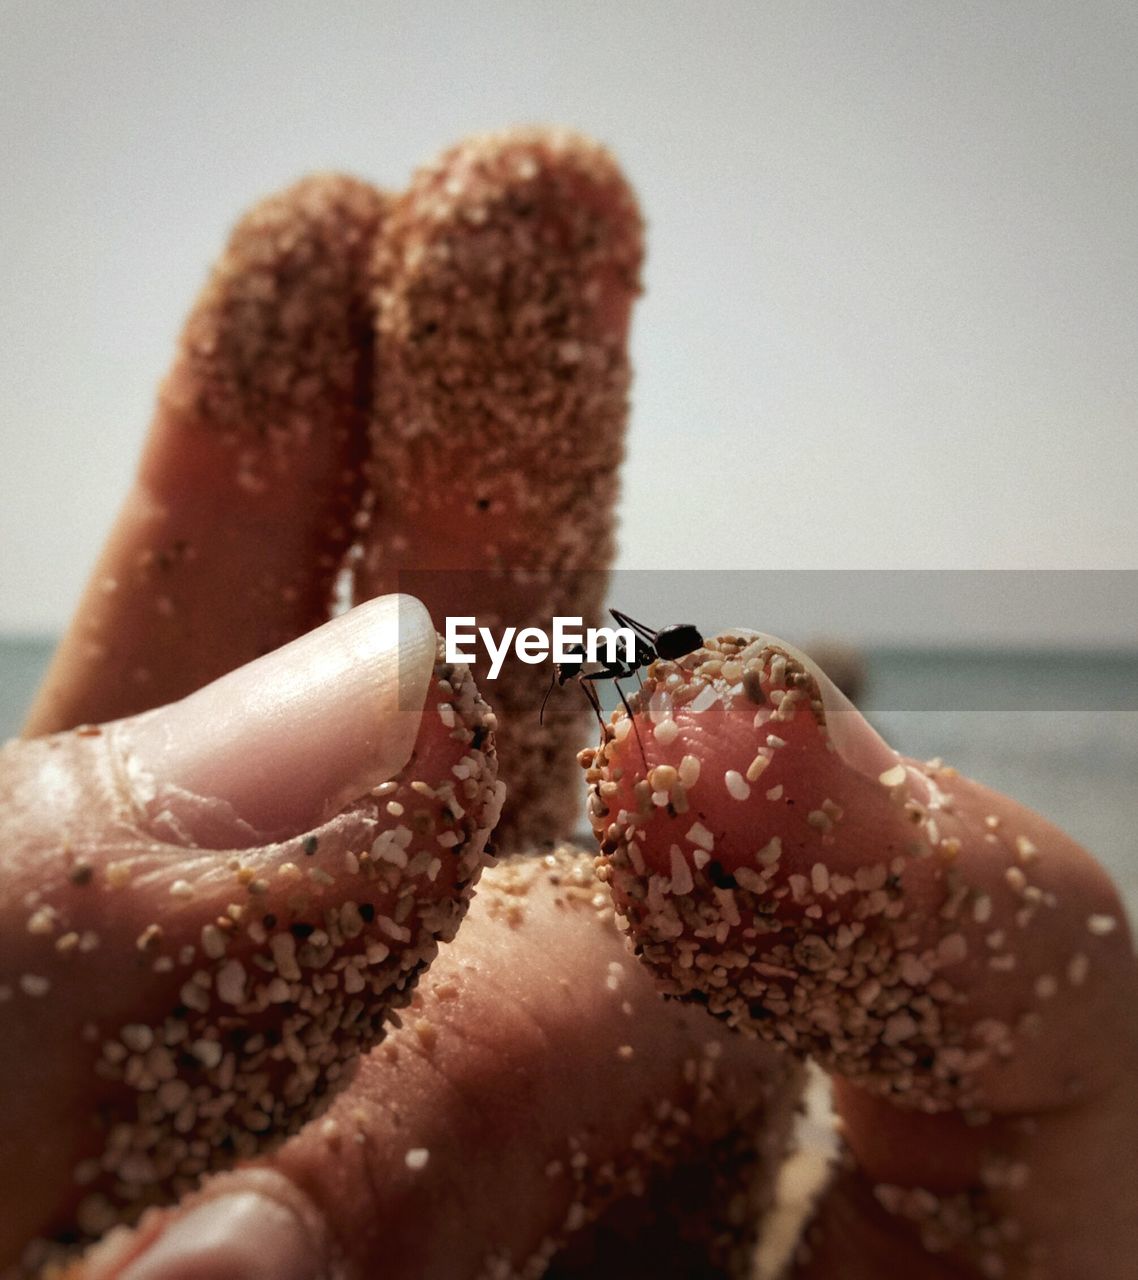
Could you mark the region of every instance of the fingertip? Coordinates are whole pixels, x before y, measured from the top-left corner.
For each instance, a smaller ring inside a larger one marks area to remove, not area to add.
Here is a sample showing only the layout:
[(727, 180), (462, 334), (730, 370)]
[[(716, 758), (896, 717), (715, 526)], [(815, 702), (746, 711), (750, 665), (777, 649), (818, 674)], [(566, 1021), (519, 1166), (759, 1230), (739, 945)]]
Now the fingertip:
[(385, 220), (388, 197), (354, 178), (316, 175), (258, 203), (240, 220), (185, 324), (172, 370), (163, 385), (137, 477), (26, 723), (26, 736), (53, 732), (85, 722), (103, 722), (170, 702), (326, 620), (337, 572), (357, 532), (353, 523), (361, 498), (373, 337), (368, 262)]
[(178, 1209), (149, 1212), (133, 1231), (118, 1227), (91, 1249), (77, 1266), (75, 1280), (225, 1280), (238, 1275), (247, 1280), (315, 1280), (328, 1273), (328, 1245), (324, 1221), (317, 1208), (295, 1183), (268, 1168), (249, 1166), (237, 1172), (220, 1176)]
[[(553, 615), (600, 618), (604, 575), (613, 554), (613, 512), (631, 379), (626, 344), (631, 307), (638, 292), (643, 230), (635, 198), (616, 161), (602, 146), (565, 128), (518, 128), (466, 138), (415, 174), (407, 191), (395, 199), (372, 258), (377, 344), (370, 478), (376, 500), (356, 578), (364, 594), (392, 590), (403, 571), (419, 572), (424, 596), (435, 610), (477, 615), (481, 622), (545, 625)], [(542, 725), (537, 714), (548, 675), (523, 663), (507, 663), (493, 687), (495, 704), (504, 713), (498, 748), (511, 799), (497, 840), (504, 849), (568, 834), (576, 818), (573, 754), (587, 734), (585, 705), (566, 699), (551, 707)]]
[(675, 663), (654, 663), (633, 706), (634, 720), (616, 721), (601, 748), (583, 757), (591, 787), (590, 814), (616, 901), (642, 954), (667, 992), (700, 1002), (747, 1033), (784, 1042), (871, 1093), (901, 1107), (935, 1112), (965, 1106), (1043, 1108), (1107, 1087), (1119, 1070), (1091, 1033), (1096, 1020), (1133, 1021), (1108, 989), (1132, 993), (1134, 974), (1110, 882), (1083, 849), (1040, 817), (940, 763), (909, 760), (890, 750), (846, 700), (823, 689), (808, 659), (755, 633), (731, 633)]

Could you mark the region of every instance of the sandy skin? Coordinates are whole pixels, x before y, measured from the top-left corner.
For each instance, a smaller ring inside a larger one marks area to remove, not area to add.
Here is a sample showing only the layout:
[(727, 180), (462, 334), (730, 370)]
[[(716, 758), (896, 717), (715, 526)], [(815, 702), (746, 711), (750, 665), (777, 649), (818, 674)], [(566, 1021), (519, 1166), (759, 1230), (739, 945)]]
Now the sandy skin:
[[(4, 1053), (5, 1078), (22, 1082), (6, 1122), (29, 1155), (5, 1192), (6, 1248), (73, 1217), (83, 1196), (73, 1180), (93, 1097), (180, 1099), (182, 1080), (162, 1079), (171, 975), (186, 945), (218, 1002), (295, 982), (275, 909), (224, 937), (234, 889), (278, 895), (294, 864), (325, 915), (341, 1009), (370, 946), (388, 897), (430, 870), (399, 867), (403, 820), (414, 805), (456, 818), (438, 783), (465, 760), (449, 755), (455, 687), (422, 694), (437, 755), (407, 779), (436, 793), (368, 797), (392, 882), (361, 899), (357, 842), (338, 843), (356, 798), (396, 780), (418, 733), (395, 732), (346, 674), (297, 708), (282, 670), (254, 678), (288, 717), (232, 717), (232, 690), (169, 713), (172, 779), (225, 800), (178, 816), (190, 839), (127, 830), (100, 778), (108, 742), (84, 727), (183, 698), (321, 623), (351, 547), (365, 591), (385, 590), (402, 568), (498, 570), (497, 524), (530, 501), (519, 527), (537, 568), (582, 570), (563, 612), (584, 613), (608, 557), (628, 372), (624, 344), (639, 259), (639, 218), (622, 178), (603, 150), (572, 135), (528, 132), (462, 144), (395, 199), (351, 178), (315, 177), (258, 206), (243, 220), (190, 318), (160, 402), (137, 482), (29, 722), (29, 732), (74, 731), (6, 758), (20, 825), (7, 844), (13, 875), (0, 896), (16, 1030)], [(753, 715), (778, 692), (761, 674), (751, 718), (724, 718), (718, 743), (702, 740), (694, 707), (640, 717), (648, 763), (672, 768), (648, 788), (677, 799), (688, 754), (701, 762), (687, 804), (719, 775), (695, 844), (663, 827), (640, 847), (645, 867), (613, 886), (634, 925), (637, 879), (689, 877), (686, 897), (713, 910), (717, 962), (683, 990), (772, 1039), (806, 1044), (833, 1067), (854, 1167), (835, 1184), (811, 1233), (802, 1276), (1122, 1275), (1133, 1252), (1133, 965), (1115, 894), (1083, 852), (1005, 798), (895, 755), (853, 721), (837, 763), (828, 754), (841, 716), (766, 731), (784, 745), (757, 742)], [(221, 1275), (374, 1276), (378, 1255), (390, 1275), (544, 1268), (549, 1251), (599, 1213), (634, 1225), (682, 1275), (685, 1258), (663, 1231), (707, 1194), (739, 1213), (695, 1222), (686, 1242), (724, 1260), (751, 1222), (735, 1140), (753, 1135), (769, 1174), (796, 1079), (785, 1055), (654, 996), (651, 978), (623, 953), (601, 887), (581, 872), (585, 904), (544, 880), (523, 893), (496, 873), (391, 1047), (365, 1055), (329, 1114), (173, 1211), (154, 1210), (138, 1235), (116, 1234), (96, 1262), (101, 1274), (149, 1280)], [(554, 839), (573, 797), (544, 784), (566, 773), (576, 711), (564, 698), (565, 731), (517, 755), (532, 792), (515, 825)], [(748, 953), (719, 974), (743, 871), (770, 869), (780, 964), (762, 973)], [(424, 425), (442, 452), (428, 518), (384, 485)], [(825, 984), (843, 950), (842, 927), (865, 926), (882, 971), (859, 981), (857, 1008)], [(581, 1191), (610, 1167), (653, 1183), (651, 1196), (608, 1206)], [(501, 309), (489, 317), (459, 303), (497, 244)], [(91, 879), (60, 838), (62, 812), (87, 836)], [(472, 465), (489, 425), (509, 444), (495, 472)], [(108, 1018), (97, 1052), (122, 1079), (96, 1076), (83, 1026)], [(612, 757), (634, 791), (645, 765), (627, 738)], [(728, 1098), (682, 1124), (707, 1075)], [(884, 855), (875, 834), (895, 829), (929, 850)], [(92, 928), (60, 927), (95, 903), (116, 907)], [(54, 1052), (57, 1017), (84, 1047), (72, 1058)], [(544, 404), (562, 432), (527, 432), (530, 410)], [(228, 1072), (204, 1034), (194, 1070)], [(436, 231), (420, 220), (442, 185), (448, 206)], [(769, 794), (800, 786), (804, 821)], [(227, 1160), (281, 1139), (259, 1097), (270, 1126)], [(471, 436), (461, 432), (469, 392), (485, 411)], [(654, 1116), (658, 1136), (690, 1134), (697, 1146), (642, 1140)], [(961, 901), (948, 883), (953, 859), (970, 872)], [(666, 977), (683, 949), (678, 944), (653, 956)], [(932, 787), (953, 798), (955, 814), (931, 810)], [(532, 720), (510, 719), (521, 745), (534, 742)], [(456, 1201), (476, 1228), (454, 1239)], [(433, 899), (449, 918), (463, 891)], [(748, 776), (768, 748), (770, 778)], [(51, 1036), (24, 1032), (50, 1013)], [(344, 652), (342, 629), (320, 662)], [(502, 1082), (540, 1079), (538, 1094)], [(88, 1235), (112, 1221), (100, 1207)], [(502, 608), (534, 603), (504, 592)], [(672, 1190), (655, 1200), (656, 1171)]]
[[(184, 700), (144, 717), (8, 745), (0, 755), (0, 782), (8, 856), (0, 935), (0, 987), (8, 1087), (0, 1105), (0, 1141), (6, 1154), (0, 1256), (10, 1262), (30, 1237), (92, 1239), (151, 1204), (175, 1200), (208, 1172), (254, 1154), (299, 1128), (361, 1055), (383, 1036), (387, 1015), (407, 1001), (419, 975), (456, 931), (478, 878), (502, 798), (493, 751), (494, 720), (466, 670), (435, 662), (431, 621), (420, 604), (399, 598), (374, 602)], [(322, 772), (334, 757), (340, 769), (339, 790)], [(260, 765), (283, 749), (280, 774)], [(325, 737), (348, 735), (335, 757)], [(240, 728), (221, 718), (218, 701), (231, 709)]]
[[(631, 374), (626, 346), (643, 250), (640, 211), (618, 164), (601, 145), (565, 129), (517, 129), (468, 138), (417, 173), (406, 191), (393, 195), (341, 174), (314, 175), (255, 205), (239, 222), (187, 320), (158, 401), (138, 475), (28, 718), (26, 733), (42, 734), (144, 710), (184, 695), (325, 621), (346, 575), (355, 601), (403, 591), (422, 599), (441, 630), (447, 614), (476, 614), (486, 623), (545, 624), (553, 613), (598, 619), (614, 554), (615, 511)], [(538, 723), (545, 674), (513, 661), (494, 683), (502, 773), (513, 795), (498, 829), (498, 846), (556, 841), (570, 834), (580, 804), (571, 756), (588, 736), (588, 711), (577, 700), (558, 700)]]
[(590, 814), (619, 911), (634, 944), (667, 993), (698, 1002), (744, 1033), (814, 1056), (835, 1076), (838, 1105), (858, 1176), (844, 1179), (817, 1224), (816, 1274), (825, 1274), (839, 1197), (846, 1217), (870, 1221), (864, 1273), (870, 1274), (907, 1234), (951, 1260), (925, 1259), (913, 1274), (1049, 1276), (1128, 1275), (1138, 1233), (1133, 1197), (1138, 974), (1123, 909), (1107, 876), (1083, 849), (1037, 815), (940, 765), (903, 759), (891, 750), (803, 654), (745, 630), (718, 639), (676, 663), (656, 663), (645, 682), (634, 724), (619, 718), (600, 749), (583, 755), (591, 787)]
[[(691, 1163), (714, 1195), (657, 1202), (662, 1221), (683, 1221), (703, 1266), (727, 1267), (743, 1257), (770, 1189), (797, 1095), (796, 1065), (770, 1048), (758, 1052), (696, 1011), (660, 1000), (648, 975), (626, 951), (589, 856), (566, 850), (545, 858), (518, 858), (487, 872), (458, 939), (440, 954), (402, 1018), (403, 1026), (365, 1060), (352, 1087), (325, 1115), (272, 1157), (216, 1179), (180, 1212), (150, 1215), (138, 1231), (107, 1242), (82, 1273), (86, 1280), (148, 1280), (170, 1274), (291, 1280), (326, 1274), (362, 1280), (377, 1273), (445, 1280), (460, 1276), (542, 1275), (567, 1241), (583, 1235), (608, 1206), (661, 1196), (659, 1185), (678, 1164)], [(750, 1229), (725, 1210), (734, 1197), (750, 1205)], [(732, 1161), (720, 1172), (715, 1163), (729, 1150)], [(674, 1254), (681, 1240), (661, 1231)]]

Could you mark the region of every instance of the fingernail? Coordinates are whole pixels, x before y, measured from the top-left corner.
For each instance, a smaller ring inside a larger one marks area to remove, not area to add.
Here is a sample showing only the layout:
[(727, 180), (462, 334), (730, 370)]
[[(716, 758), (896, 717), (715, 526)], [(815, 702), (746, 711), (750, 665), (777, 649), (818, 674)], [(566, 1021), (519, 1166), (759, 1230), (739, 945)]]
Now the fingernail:
[(766, 644), (773, 645), (801, 663), (816, 683), (822, 703), (828, 735), (838, 757), (854, 771), (874, 779), (894, 766), (900, 758), (898, 753), (885, 742), (863, 715), (810, 656), (793, 645), (767, 634), (749, 631)]
[(309, 1232), (289, 1208), (257, 1192), (251, 1191), (224, 1195), (199, 1205), (171, 1222), (154, 1244), (120, 1273), (119, 1280), (241, 1280), (320, 1280), (325, 1272)]
[(426, 608), (412, 596), (392, 595), (366, 603), (171, 705), (118, 724), (114, 737), (136, 799), (151, 815), (174, 809), (176, 816), (193, 815), (204, 800), (226, 810), (235, 826), (250, 828), (258, 836), (299, 835), (401, 770), (412, 753), (435, 657), (436, 635)]

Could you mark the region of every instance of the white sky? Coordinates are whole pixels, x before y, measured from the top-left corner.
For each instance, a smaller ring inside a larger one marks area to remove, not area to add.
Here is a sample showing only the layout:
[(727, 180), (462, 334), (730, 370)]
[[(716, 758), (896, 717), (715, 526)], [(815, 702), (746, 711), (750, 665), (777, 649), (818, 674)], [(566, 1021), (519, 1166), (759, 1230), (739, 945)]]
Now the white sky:
[[(140, 3), (49, 5), (0, 1), (0, 458), (0, 631), (52, 631), (62, 626), (121, 498), (182, 316), (237, 214), (254, 199), (312, 169), (340, 168), (397, 186), (415, 165), (468, 131), (537, 119), (574, 124), (609, 143), (638, 188), (650, 224), (647, 288), (633, 335), (637, 377), (625, 488), (622, 565), (639, 568), (1138, 568), (1138, 439), (1138, 9), (1130, 2), (959, 1), (608, 4)], [(1082, 638), (1120, 642), (1138, 636), (1138, 603), (1132, 597), (1083, 620)], [(964, 611), (957, 638), (979, 637), (984, 629)]]

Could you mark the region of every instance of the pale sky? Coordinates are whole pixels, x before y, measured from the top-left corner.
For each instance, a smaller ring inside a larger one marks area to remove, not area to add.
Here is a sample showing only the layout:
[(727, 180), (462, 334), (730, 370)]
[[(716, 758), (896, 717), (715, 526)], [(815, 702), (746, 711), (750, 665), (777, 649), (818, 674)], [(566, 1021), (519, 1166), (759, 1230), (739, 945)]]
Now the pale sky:
[[(180, 321), (237, 214), (257, 198), (313, 169), (341, 168), (394, 187), (419, 163), (467, 132), (534, 120), (572, 124), (611, 145), (638, 190), (649, 222), (646, 294), (634, 320), (636, 379), (623, 509), (622, 566), (681, 569), (1138, 568), (1138, 92), (1138, 9), (1130, 1), (821, 3), (338, 3), (44, 3), (0, 1), (0, 126), (6, 177), (0, 189), (0, 632), (52, 632), (62, 627), (125, 488)], [(1082, 639), (1123, 642), (1138, 635), (1133, 593), (1081, 621)], [(982, 620), (963, 611), (954, 640), (982, 638)], [(872, 619), (879, 633), (893, 625), (887, 609)]]

